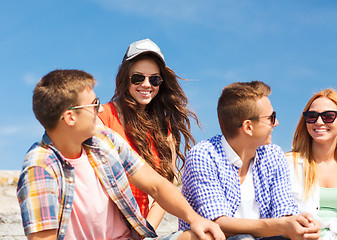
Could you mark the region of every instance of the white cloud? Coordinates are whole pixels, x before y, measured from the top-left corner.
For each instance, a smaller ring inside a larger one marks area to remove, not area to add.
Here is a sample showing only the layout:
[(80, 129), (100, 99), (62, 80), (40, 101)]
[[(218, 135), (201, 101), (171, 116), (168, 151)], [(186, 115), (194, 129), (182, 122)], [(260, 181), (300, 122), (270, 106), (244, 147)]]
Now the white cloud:
[[(111, 11), (117, 11), (131, 15), (153, 18), (155, 20), (162, 20), (179, 21), (199, 23), (203, 24), (206, 17), (208, 21), (214, 19), (223, 18), (223, 16), (233, 16), (233, 14), (237, 13), (233, 8), (232, 3), (224, 1), (212, 1), (212, 2), (200, 0), (172, 0), (168, 1), (146, 0), (141, 1), (137, 0), (112, 1), (110, 0), (91, 0), (106, 10)], [(242, 4), (235, 2), (235, 7), (242, 6)]]
[[(207, 1), (201, 0), (172, 0), (168, 1), (148, 0), (125, 0), (121, 1), (105, 0), (91, 0), (107, 11), (115, 11), (129, 15), (147, 18), (156, 21), (160, 21), (164, 24), (181, 22), (197, 24), (206, 28), (217, 31), (220, 30), (226, 30), (242, 34), (244, 32), (251, 37), (257, 36), (262, 33), (271, 33), (282, 34), (292, 32), (296, 34), (306, 27), (319, 26), (325, 25), (336, 20), (336, 6), (327, 4), (318, 9), (315, 3), (305, 2), (300, 2), (294, 5), (293, 1), (273, 1), (265, 2), (261, 5), (251, 0), (246, 1), (226, 0), (211, 0)], [(306, 9), (306, 11), (299, 11), (299, 9)]]
[(21, 127), (13, 125), (7, 125), (9, 126), (0, 127), (0, 136), (3, 135), (1, 136), (6, 136), (16, 134), (20, 132), (21, 131)]
[(41, 78), (36, 75), (38, 74), (30, 73), (25, 73), (23, 77), (23, 81), (28, 85), (30, 86), (33, 85), (33, 86), (37, 84), (40, 79)]

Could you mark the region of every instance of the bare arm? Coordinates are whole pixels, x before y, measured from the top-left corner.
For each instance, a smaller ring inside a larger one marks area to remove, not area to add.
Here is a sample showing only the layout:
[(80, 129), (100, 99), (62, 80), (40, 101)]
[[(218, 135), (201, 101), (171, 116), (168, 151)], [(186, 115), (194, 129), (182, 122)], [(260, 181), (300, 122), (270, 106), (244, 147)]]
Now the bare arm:
[(147, 220), (155, 230), (157, 229), (162, 219), (165, 214), (166, 211), (155, 201), (154, 200), (150, 208), (147, 218), (146, 218)]
[(176, 187), (164, 178), (154, 171), (151, 167), (146, 164), (134, 174), (130, 178), (130, 182), (143, 191), (151, 195), (165, 210), (174, 215), (182, 219), (186, 222), (190, 224), (192, 231), (197, 234), (199, 238), (203, 240), (208, 238), (205, 233), (211, 232), (215, 239), (225, 239), (225, 237), (218, 225), (209, 220), (203, 218), (194, 211)]
[(234, 235), (238, 234), (247, 233), (252, 235), (256, 237), (267, 237), (281, 235), (288, 238), (293, 239), (320, 239), (320, 227), (317, 221), (315, 221), (310, 215), (304, 214), (295, 216), (288, 216), (279, 218), (261, 219), (256, 220), (254, 219), (247, 219), (231, 218), (223, 216), (214, 221), (220, 225), (223, 232), (227, 235)]
[[(166, 211), (155, 201), (152, 204), (147, 217), (147, 221), (151, 224), (154, 229), (157, 229)], [(167, 138), (167, 140), (170, 146), (172, 154), (172, 168), (175, 172), (176, 161), (175, 142), (172, 136), (172, 134), (170, 134)]]
[(56, 240), (57, 238), (57, 229), (54, 229), (50, 230), (46, 230), (39, 232), (29, 234), (27, 237), (28, 240), (41, 240), (39, 239), (48, 240)]
[(175, 141), (171, 133), (167, 138), (168, 143), (169, 143), (172, 155), (172, 168), (175, 172), (176, 164), (176, 154)]

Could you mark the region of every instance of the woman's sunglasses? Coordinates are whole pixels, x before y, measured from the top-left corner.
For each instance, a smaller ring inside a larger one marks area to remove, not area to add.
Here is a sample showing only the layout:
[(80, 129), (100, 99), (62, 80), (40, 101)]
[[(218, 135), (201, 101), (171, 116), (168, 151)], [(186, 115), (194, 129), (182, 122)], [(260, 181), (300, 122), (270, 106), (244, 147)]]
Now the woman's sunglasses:
[(331, 123), (335, 120), (337, 115), (337, 111), (326, 111), (319, 113), (315, 111), (305, 111), (307, 112), (303, 112), (303, 117), (306, 123), (312, 124), (316, 122), (319, 116), (321, 116), (322, 121), (325, 123)]
[(150, 84), (155, 87), (160, 86), (163, 81), (162, 77), (157, 75), (147, 75), (137, 74), (133, 74), (130, 78), (132, 84), (137, 85), (138, 85), (145, 81), (146, 77), (150, 78), (149, 79)]

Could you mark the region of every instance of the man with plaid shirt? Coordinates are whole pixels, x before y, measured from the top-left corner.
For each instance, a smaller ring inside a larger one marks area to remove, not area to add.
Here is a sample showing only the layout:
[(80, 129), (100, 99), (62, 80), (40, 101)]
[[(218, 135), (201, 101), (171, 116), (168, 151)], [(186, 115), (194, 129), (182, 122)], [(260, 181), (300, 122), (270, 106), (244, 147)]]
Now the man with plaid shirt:
[[(239, 239), (252, 239), (263, 237), (301, 239), (305, 238), (312, 239), (319, 239), (319, 225), (310, 214), (297, 215), (298, 209), (290, 193), (289, 170), (282, 150), (277, 146), (271, 144), (271, 133), (278, 124), (275, 113), (268, 97), (271, 91), (269, 86), (259, 81), (245, 82), (239, 82), (231, 84), (224, 88), (218, 102), (218, 116), (222, 134), (201, 142), (191, 149), (186, 159), (182, 181), (183, 185), (182, 192), (194, 209), (202, 216), (218, 223), (223, 231), (230, 240)], [(189, 228), (189, 224), (179, 219), (179, 229), (183, 230)]]
[[(93, 90), (95, 79), (88, 73), (77, 70), (55, 70), (43, 77), (34, 89), (33, 100), (33, 109), (36, 117), (46, 130), (41, 142), (33, 145), (26, 155), (18, 184), (17, 193), (20, 205), (23, 225), (28, 239), (124, 239), (207, 239), (211, 237), (221, 240), (225, 239), (224, 235), (217, 224), (198, 215), (174, 186), (158, 174), (139, 157), (119, 135), (107, 128), (96, 126), (97, 113), (101, 111), (100, 103)], [(183, 232), (179, 231), (167, 236), (158, 237), (151, 226), (140, 213), (139, 208), (132, 194), (128, 181), (149, 194), (166, 210), (191, 224), (191, 230)]]

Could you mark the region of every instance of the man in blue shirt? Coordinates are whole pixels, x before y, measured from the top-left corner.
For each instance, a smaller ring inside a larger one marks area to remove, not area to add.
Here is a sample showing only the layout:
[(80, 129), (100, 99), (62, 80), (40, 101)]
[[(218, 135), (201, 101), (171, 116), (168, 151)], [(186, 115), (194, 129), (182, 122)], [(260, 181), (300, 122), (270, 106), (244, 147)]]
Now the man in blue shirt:
[[(233, 236), (228, 239), (253, 239), (259, 237), (267, 237), (280, 236), (293, 239), (301, 239), (305, 238), (314, 239), (319, 239), (319, 225), (310, 214), (299, 214), (298, 209), (290, 193), (289, 170), (282, 150), (278, 146), (271, 144), (271, 133), (278, 124), (275, 113), (268, 96), (271, 92), (270, 87), (262, 82), (254, 81), (252, 82), (239, 82), (231, 84), (224, 88), (218, 102), (218, 117), (221, 129), (223, 135), (217, 135), (210, 139), (201, 142), (191, 149), (186, 159), (185, 167), (182, 179), (182, 192), (196, 212), (205, 217), (218, 223), (226, 236)], [(190, 226), (183, 220), (179, 220), (179, 227), (182, 231)]]

